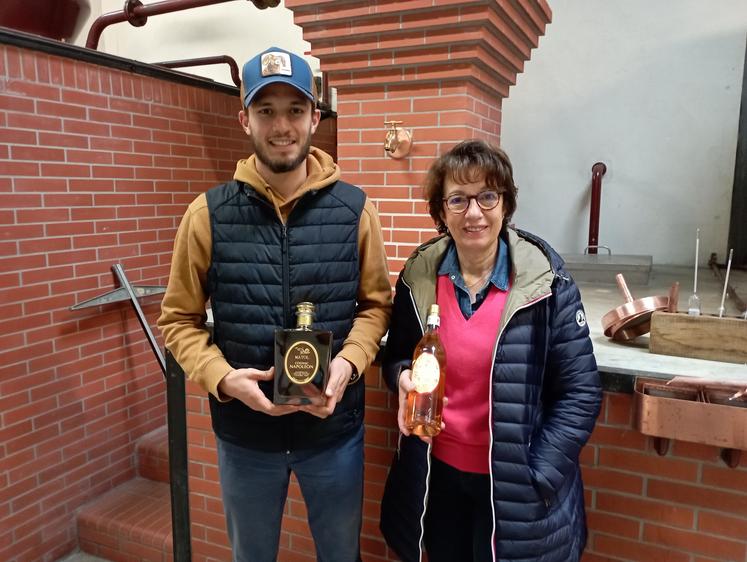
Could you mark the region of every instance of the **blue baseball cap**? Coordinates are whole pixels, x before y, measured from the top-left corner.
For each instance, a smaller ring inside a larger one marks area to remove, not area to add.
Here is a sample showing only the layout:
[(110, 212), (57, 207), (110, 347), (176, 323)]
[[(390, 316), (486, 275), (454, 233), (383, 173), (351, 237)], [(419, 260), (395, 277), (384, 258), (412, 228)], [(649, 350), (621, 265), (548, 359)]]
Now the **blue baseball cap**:
[(247, 108), (262, 88), (272, 83), (285, 83), (295, 88), (311, 101), (316, 103), (316, 91), (313, 74), (308, 63), (304, 58), (280, 48), (271, 47), (247, 61), (244, 65), (242, 71), (242, 83), (244, 90), (243, 105)]

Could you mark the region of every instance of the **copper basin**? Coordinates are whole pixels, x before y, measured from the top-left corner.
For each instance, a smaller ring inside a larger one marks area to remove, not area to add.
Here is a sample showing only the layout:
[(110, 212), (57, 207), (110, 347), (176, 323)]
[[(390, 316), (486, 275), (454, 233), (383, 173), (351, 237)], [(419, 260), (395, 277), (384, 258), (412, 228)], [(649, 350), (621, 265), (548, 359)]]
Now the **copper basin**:
[(737, 385), (728, 385), (716, 383), (712, 385), (678, 383), (669, 385), (660, 380), (638, 377), (635, 383), (635, 397), (636, 411), (634, 424), (637, 430), (646, 435), (716, 446), (721, 448), (747, 450), (747, 401), (740, 399), (729, 399), (744, 388)]
[(638, 299), (633, 299), (622, 274), (617, 274), (616, 278), (618, 286), (626, 302), (605, 314), (602, 318), (602, 323), (605, 336), (620, 341), (625, 341), (633, 339), (650, 331), (651, 314), (658, 310), (666, 310), (669, 306), (670, 300), (669, 296), (651, 296)]

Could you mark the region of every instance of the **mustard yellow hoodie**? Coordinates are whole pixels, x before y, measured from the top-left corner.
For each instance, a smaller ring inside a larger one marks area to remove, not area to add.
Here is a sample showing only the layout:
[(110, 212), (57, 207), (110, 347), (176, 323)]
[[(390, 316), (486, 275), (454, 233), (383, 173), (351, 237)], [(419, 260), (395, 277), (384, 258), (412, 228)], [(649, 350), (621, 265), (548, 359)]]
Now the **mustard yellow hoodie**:
[[(176, 234), (169, 281), (162, 303), (162, 313), (158, 320), (158, 325), (164, 336), (165, 344), (182, 367), (189, 378), (219, 399), (225, 399), (217, 390), (219, 381), (233, 369), (216, 345), (211, 344), (206, 330), (207, 272), (210, 265), (212, 244), (209, 213), (206, 196), (202, 193), (189, 205)], [(359, 226), (360, 278), (356, 318), (339, 354), (353, 364), (357, 372), (362, 374), (374, 359), (387, 328), (391, 311), (391, 291), (379, 218), (371, 201), (366, 199)], [(254, 155), (237, 163), (234, 179), (250, 184), (260, 194), (273, 204), (280, 219), (284, 222), (298, 199), (308, 190), (324, 188), (340, 179), (340, 170), (331, 157), (322, 150), (312, 147), (306, 161), (307, 177), (302, 186), (289, 198), (283, 198), (264, 180), (257, 170)]]

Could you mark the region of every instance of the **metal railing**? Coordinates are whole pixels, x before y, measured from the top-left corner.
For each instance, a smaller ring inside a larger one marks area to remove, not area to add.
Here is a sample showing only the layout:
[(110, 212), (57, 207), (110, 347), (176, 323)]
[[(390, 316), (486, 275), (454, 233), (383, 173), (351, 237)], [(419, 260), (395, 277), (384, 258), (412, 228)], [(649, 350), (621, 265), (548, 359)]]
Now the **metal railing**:
[(191, 542), (188, 476), (188, 455), (186, 417), (186, 394), (185, 373), (170, 353), (166, 351), (165, 357), (157, 343), (137, 298), (164, 293), (166, 288), (159, 286), (135, 286), (130, 283), (122, 266), (117, 263), (111, 267), (121, 286), (104, 294), (72, 306), (70, 310), (75, 310), (129, 300), (133, 308), (166, 380), (169, 469), (169, 477), (171, 504), (173, 562), (191, 562)]

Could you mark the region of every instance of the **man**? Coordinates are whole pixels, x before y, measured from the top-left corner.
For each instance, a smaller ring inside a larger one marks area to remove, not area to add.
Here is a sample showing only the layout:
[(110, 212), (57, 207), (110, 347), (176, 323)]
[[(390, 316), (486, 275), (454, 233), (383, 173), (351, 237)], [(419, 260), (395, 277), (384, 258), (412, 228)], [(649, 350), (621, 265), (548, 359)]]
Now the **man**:
[[(361, 376), (374, 358), (389, 320), (391, 295), (379, 219), (373, 205), (359, 188), (338, 180), (341, 172), (330, 156), (309, 144), (320, 120), (311, 68), (300, 56), (273, 47), (249, 60), (243, 68), (239, 122), (254, 143), (255, 155), (238, 162), (233, 181), (210, 190), (191, 203), (177, 232), (169, 282), (158, 323), (167, 345), (187, 374), (208, 392), (212, 421), (217, 440), (219, 470), (227, 525), (235, 561), (275, 561), (290, 472), (294, 472), (304, 497), (319, 561), (352, 562), (358, 560), (363, 480), (363, 428), (364, 386)], [(295, 327), (294, 306), (304, 300), (316, 304), (315, 327), (333, 331), (333, 348), (324, 405), (273, 405), (272, 396), (274, 330)], [(206, 329), (205, 302), (210, 299), (215, 328), (212, 339)]]

